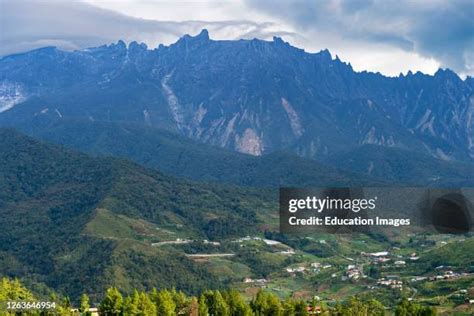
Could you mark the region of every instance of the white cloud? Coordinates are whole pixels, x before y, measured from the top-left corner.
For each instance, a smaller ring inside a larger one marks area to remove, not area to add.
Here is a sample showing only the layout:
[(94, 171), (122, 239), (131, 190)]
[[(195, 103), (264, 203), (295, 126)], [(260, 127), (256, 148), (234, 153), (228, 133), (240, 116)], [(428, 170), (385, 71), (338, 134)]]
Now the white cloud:
[[(412, 61), (416, 70), (433, 67), (437, 63), (444, 67), (448, 67), (462, 74), (474, 74), (472, 55), (470, 52), (474, 51), (474, 3), (470, 0), (436, 0), (424, 1), (402, 0), (292, 0), (282, 1), (260, 0), (247, 0), (246, 3), (255, 10), (286, 21), (292, 25), (295, 31), (317, 39), (326, 37), (325, 45), (337, 47), (346, 54), (355, 56), (354, 61), (360, 59), (355, 52), (359, 50), (370, 56), (374, 54), (371, 49), (377, 46), (384, 47), (385, 53), (376, 50), (375, 55), (384, 55), (393, 60), (379, 64), (390, 64), (397, 59), (402, 69)], [(382, 72), (391, 72), (388, 68), (382, 67)], [(392, 50), (394, 55), (388, 54)]]
[[(472, 43), (472, 36), (466, 28), (465, 14), (447, 20), (444, 32), (435, 33), (441, 26), (428, 23), (459, 11), (444, 0), (423, 1), (423, 5), (413, 1), (404, 0), (404, 6), (397, 6), (395, 1), (389, 0), (346, 0), (310, 1), (303, 0), (273, 1), (259, 0), (235, 1), (211, 0), (189, 1), (115, 0), (58, 1), (52, 0), (1, 0), (1, 19), (0, 56), (46, 45), (54, 45), (67, 49), (74, 49), (107, 44), (118, 40), (146, 42), (152, 48), (161, 43), (168, 44), (185, 34), (197, 34), (203, 28), (207, 28), (214, 39), (262, 38), (270, 39), (277, 34), (292, 44), (312, 52), (327, 48), (343, 60), (351, 63), (356, 70), (379, 71), (390, 76), (410, 70), (434, 73), (439, 65), (450, 67), (459, 72), (468, 74), (473, 72), (472, 51), (468, 49)], [(450, 36), (450, 30), (457, 30), (456, 36)], [(465, 0), (453, 0), (465, 4)], [(429, 17), (421, 16), (428, 12)]]

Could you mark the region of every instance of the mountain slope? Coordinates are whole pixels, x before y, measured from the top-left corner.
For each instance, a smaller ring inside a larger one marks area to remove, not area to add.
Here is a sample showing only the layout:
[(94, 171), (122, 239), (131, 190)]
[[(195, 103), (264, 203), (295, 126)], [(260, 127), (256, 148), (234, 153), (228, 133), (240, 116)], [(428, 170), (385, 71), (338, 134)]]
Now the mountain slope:
[(152, 247), (151, 243), (166, 240), (174, 240), (179, 236), (204, 239), (225, 238), (258, 232), (261, 221), (260, 216), (271, 209), (277, 209), (271, 201), (277, 199), (267, 192), (235, 188), (230, 186), (215, 186), (177, 180), (119, 159), (93, 158), (52, 145), (42, 143), (10, 130), (0, 129), (0, 223), (2, 230), (0, 237), (0, 273), (21, 277), (28, 275), (29, 280), (74, 295), (84, 290), (90, 293), (97, 293), (107, 285), (116, 284), (126, 289), (133, 287), (175, 286), (191, 292), (199, 288), (221, 286), (217, 278), (179, 252)]
[(256, 157), (198, 143), (187, 138), (160, 129), (133, 124), (63, 120), (50, 124), (31, 124), (21, 129), (33, 136), (38, 137), (88, 153), (98, 155), (107, 155), (123, 157), (174, 176), (184, 177), (196, 180), (226, 182), (240, 185), (276, 187), (281, 186), (332, 186), (379, 185), (384, 182), (363, 175), (339, 170), (312, 160), (302, 159), (294, 155), (283, 153), (274, 153), (260, 157)]
[[(472, 186), (474, 183), (470, 176), (474, 171), (472, 165), (455, 161), (449, 162), (434, 158), (428, 155), (402, 149), (377, 145), (365, 145), (333, 154), (320, 162), (302, 158), (283, 152), (277, 152), (259, 157), (236, 153), (231, 151), (198, 143), (189, 139), (161, 129), (133, 124), (81, 121), (62, 120), (49, 124), (31, 124), (21, 128), (31, 135), (94, 155), (116, 156), (130, 159), (139, 164), (159, 170), (167, 174), (202, 181), (224, 182), (240, 185), (265, 187), (294, 186), (298, 187), (319, 186), (335, 187), (346, 186), (383, 186), (387, 185), (410, 186)], [(42, 121), (38, 119), (32, 122)]]
[(474, 165), (460, 162), (451, 162), (440, 160), (428, 155), (403, 149), (373, 145), (364, 145), (336, 153), (322, 161), (328, 165), (332, 165), (343, 170), (348, 170), (376, 178), (383, 179), (389, 183), (402, 183), (420, 186), (439, 186), (470, 187), (474, 185), (473, 179), (474, 171)]
[(65, 52), (51, 47), (5, 57), (0, 60), (0, 126), (18, 126), (22, 121), (26, 124), (34, 117), (41, 116), (51, 120), (71, 118), (100, 121), (128, 122), (163, 128), (205, 143), (255, 155), (266, 154), (288, 148), (301, 156), (321, 159), (344, 149), (367, 144), (374, 144), (411, 150), (430, 155), (437, 158), (471, 161), (474, 156), (474, 110), (473, 87), (470, 80), (462, 80), (450, 70), (439, 70), (433, 77), (419, 73), (391, 78), (372, 73), (354, 72), (350, 65), (333, 58), (328, 51), (309, 53), (291, 46), (277, 37), (272, 41), (251, 40), (223, 41), (212, 40), (204, 29), (198, 36), (186, 35), (170, 46), (160, 46), (153, 50), (134, 42), (127, 46), (124, 42), (75, 52)]

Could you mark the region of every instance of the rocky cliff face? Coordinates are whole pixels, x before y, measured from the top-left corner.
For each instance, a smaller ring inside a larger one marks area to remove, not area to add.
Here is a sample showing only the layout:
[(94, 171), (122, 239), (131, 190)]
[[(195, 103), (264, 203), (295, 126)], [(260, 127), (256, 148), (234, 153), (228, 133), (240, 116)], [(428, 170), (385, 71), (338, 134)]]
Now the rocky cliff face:
[(474, 158), (474, 85), (472, 79), (462, 80), (450, 70), (439, 70), (433, 77), (419, 73), (391, 78), (372, 73), (353, 71), (350, 65), (333, 58), (327, 50), (312, 54), (291, 46), (277, 37), (271, 42), (258, 40), (216, 41), (210, 39), (206, 30), (195, 36), (184, 36), (174, 44), (150, 50), (144, 44), (132, 43), (128, 45), (122, 42), (81, 51), (68, 52), (47, 48), (5, 57), (0, 60), (0, 124), (10, 126), (70, 118), (97, 121), (125, 121), (165, 128), (202, 142), (254, 155), (260, 155), (283, 149), (289, 149), (302, 156), (320, 159), (343, 149), (370, 144), (414, 150), (447, 160), (470, 160)]

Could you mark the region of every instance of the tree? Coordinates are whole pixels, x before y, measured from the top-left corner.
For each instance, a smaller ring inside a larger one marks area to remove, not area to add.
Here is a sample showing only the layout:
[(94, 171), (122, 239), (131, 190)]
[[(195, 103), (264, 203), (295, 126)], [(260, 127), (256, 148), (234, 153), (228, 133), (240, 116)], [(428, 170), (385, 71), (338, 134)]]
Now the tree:
[(368, 276), (372, 278), (376, 279), (380, 278), (380, 269), (376, 266), (370, 266), (370, 267), (368, 271)]
[(289, 298), (288, 298), (284, 301), (283, 306), (283, 315), (286, 316), (295, 316), (295, 304), (293, 300)]
[(229, 308), (222, 295), (218, 290), (214, 291), (210, 291), (206, 292), (208, 294), (205, 294), (210, 315), (220, 316), (224, 316), (229, 315)]
[(421, 305), (414, 302), (410, 302), (405, 298), (399, 302), (395, 311), (395, 315), (398, 316), (433, 316), (437, 315), (437, 313), (435, 309), (431, 307), (426, 307)]
[(104, 315), (111, 316), (121, 315), (122, 313), (123, 302), (123, 298), (121, 294), (117, 288), (113, 287), (108, 289), (107, 288), (106, 294), (99, 307), (100, 312)]
[(138, 307), (138, 315), (146, 316), (151, 315), (156, 315), (157, 311), (156, 307), (150, 298), (145, 292), (141, 292), (139, 295), (137, 307)]
[(174, 302), (172, 294), (167, 290), (162, 290), (157, 293), (155, 300), (155, 303), (157, 308), (158, 314), (161, 316), (171, 316), (175, 315), (176, 306)]
[(282, 314), (283, 308), (282, 308), (280, 299), (275, 295), (271, 293), (270, 292), (267, 296), (267, 306), (266, 315), (273, 316), (279, 316)]
[(355, 297), (352, 297), (349, 302), (348, 308), (351, 315), (358, 316), (366, 316), (367, 314), (367, 306), (360, 301), (360, 300)]
[(257, 316), (264, 315), (265, 315), (266, 310), (268, 309), (267, 302), (267, 295), (265, 291), (261, 290), (259, 290), (255, 298), (252, 303), (252, 307), (254, 311)]
[(351, 316), (349, 309), (344, 306), (341, 303), (337, 302), (334, 308), (334, 313), (332, 314), (339, 316)]
[(88, 295), (84, 293), (84, 294), (81, 295), (80, 301), (79, 312), (82, 314), (80, 315), (88, 316), (90, 315), (89, 308), (90, 308), (89, 299)]
[(203, 293), (199, 299), (199, 308), (198, 313), (199, 311), (199, 316), (207, 316), (209, 313), (208, 305), (207, 304), (207, 300)]
[(262, 290), (260, 290), (257, 294), (255, 299), (252, 303), (252, 307), (256, 315), (275, 315), (277, 316), (282, 314), (283, 310), (279, 298), (275, 295)]
[(372, 299), (368, 301), (368, 315), (375, 316), (381, 316), (385, 315), (385, 309), (383, 305), (378, 300)]
[(224, 297), (229, 307), (229, 309), (230, 315), (237, 316), (250, 316), (252, 315), (252, 311), (249, 305), (245, 301), (238, 291), (232, 289), (224, 293)]
[(134, 290), (133, 294), (129, 296), (128, 295), (124, 301), (122, 309), (124, 314), (127, 315), (138, 315), (139, 313), (139, 306), (138, 308), (139, 300), (139, 294), (137, 290)]
[(34, 298), (33, 294), (26, 289), (21, 283), (18, 279), (11, 280), (7, 278), (2, 278), (0, 285), (0, 301), (5, 302), (5, 301), (26, 300), (33, 300)]
[(174, 288), (171, 292), (175, 306), (176, 313), (182, 313), (189, 314), (189, 301), (186, 295), (181, 291), (176, 291)]

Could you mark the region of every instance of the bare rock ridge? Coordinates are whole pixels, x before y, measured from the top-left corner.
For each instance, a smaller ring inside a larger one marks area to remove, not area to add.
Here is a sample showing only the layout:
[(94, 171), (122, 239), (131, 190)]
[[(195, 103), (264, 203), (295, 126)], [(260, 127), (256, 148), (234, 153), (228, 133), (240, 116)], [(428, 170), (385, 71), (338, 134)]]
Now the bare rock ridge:
[(369, 144), (414, 151), (445, 160), (473, 161), (474, 155), (474, 102), (472, 77), (462, 81), (451, 69), (440, 70), (433, 76), (420, 73), (386, 77), (378, 73), (355, 72), (350, 65), (332, 57), (328, 49), (314, 54), (294, 47), (276, 36), (272, 41), (254, 40), (219, 41), (210, 39), (206, 29), (195, 36), (185, 35), (172, 45), (150, 49), (144, 44), (122, 42), (78, 51), (68, 52), (49, 47), (4, 57), (0, 61), (0, 126), (21, 125), (33, 120), (52, 121), (63, 119), (80, 119), (92, 121), (127, 122), (167, 129), (201, 142), (253, 155), (262, 155), (281, 150), (288, 150), (303, 157), (323, 159), (343, 150)]

